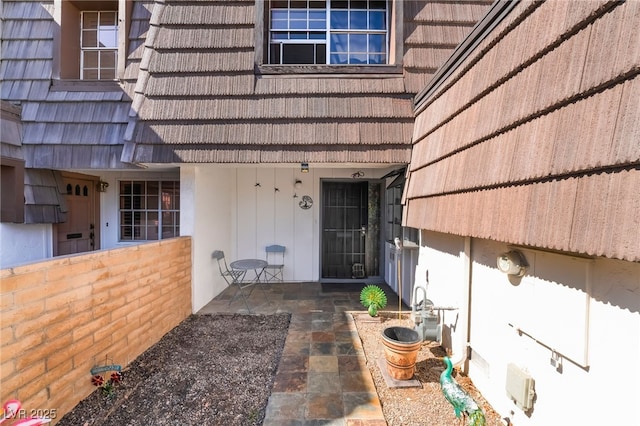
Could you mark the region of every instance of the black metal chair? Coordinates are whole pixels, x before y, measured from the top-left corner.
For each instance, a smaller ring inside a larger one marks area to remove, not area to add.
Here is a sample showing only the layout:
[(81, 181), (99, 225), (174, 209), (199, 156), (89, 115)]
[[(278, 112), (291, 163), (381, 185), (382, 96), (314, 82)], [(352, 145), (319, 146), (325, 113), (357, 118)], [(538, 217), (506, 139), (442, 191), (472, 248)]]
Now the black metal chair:
[(243, 278), (247, 271), (236, 270), (229, 268), (226, 261), (224, 252), (220, 250), (215, 250), (212, 254), (212, 258), (216, 259), (219, 268), (220, 274), (227, 283), (229, 287), (235, 287), (236, 291), (229, 301), (230, 305), (239, 293), (249, 311), (251, 313), (247, 298), (243, 291), (245, 288), (253, 286), (255, 282), (243, 283)]

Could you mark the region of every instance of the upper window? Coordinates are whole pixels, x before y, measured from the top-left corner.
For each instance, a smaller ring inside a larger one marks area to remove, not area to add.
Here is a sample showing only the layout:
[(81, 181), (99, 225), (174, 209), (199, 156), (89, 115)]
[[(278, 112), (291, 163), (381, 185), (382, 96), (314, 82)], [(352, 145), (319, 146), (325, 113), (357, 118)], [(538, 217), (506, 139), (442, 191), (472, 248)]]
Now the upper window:
[(81, 37), (80, 44), (81, 48), (80, 67), (80, 78), (92, 80), (111, 80), (116, 79), (118, 35), (118, 29), (117, 12), (113, 11), (83, 11), (81, 14)]
[(165, 239), (179, 236), (180, 188), (179, 181), (127, 181), (120, 181), (119, 189), (120, 241), (137, 241)]
[(309, 0), (305, 1), (283, 0), (285, 1), (270, 1), (268, 10), (269, 24), (267, 64), (285, 64), (380, 65), (389, 63), (389, 21), (388, 2), (376, 0), (318, 1)]
[[(98, 1), (76, 0), (54, 0), (55, 6), (60, 8), (60, 23), (59, 30), (55, 34), (56, 55), (54, 57), (54, 79), (63, 81), (59, 83), (64, 85), (64, 80), (82, 80), (94, 85), (94, 82), (112, 82), (123, 76), (126, 56), (125, 52), (127, 41), (125, 36), (128, 30), (132, 6), (129, 0), (102, 0)], [(73, 86), (65, 88), (75, 90)], [(101, 83), (100, 87), (107, 86)]]

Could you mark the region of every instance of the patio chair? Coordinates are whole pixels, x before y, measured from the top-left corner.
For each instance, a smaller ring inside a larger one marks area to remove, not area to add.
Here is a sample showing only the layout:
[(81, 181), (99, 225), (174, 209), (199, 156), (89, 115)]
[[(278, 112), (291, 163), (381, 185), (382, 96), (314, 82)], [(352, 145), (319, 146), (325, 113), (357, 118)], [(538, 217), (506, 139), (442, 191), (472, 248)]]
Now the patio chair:
[(283, 282), (283, 273), (284, 263), (285, 247), (281, 245), (270, 245), (265, 248), (266, 255), (266, 259), (268, 263), (264, 270), (264, 282), (270, 282), (274, 281)]
[(240, 270), (236, 270), (229, 268), (226, 261), (224, 252), (220, 250), (215, 250), (212, 254), (212, 258), (216, 259), (219, 269), (220, 274), (227, 283), (229, 287), (235, 287), (236, 291), (229, 301), (229, 306), (239, 293), (243, 300), (248, 310), (251, 311), (248, 303), (247, 296), (244, 294), (243, 289), (256, 283), (243, 283), (243, 278), (247, 271)]

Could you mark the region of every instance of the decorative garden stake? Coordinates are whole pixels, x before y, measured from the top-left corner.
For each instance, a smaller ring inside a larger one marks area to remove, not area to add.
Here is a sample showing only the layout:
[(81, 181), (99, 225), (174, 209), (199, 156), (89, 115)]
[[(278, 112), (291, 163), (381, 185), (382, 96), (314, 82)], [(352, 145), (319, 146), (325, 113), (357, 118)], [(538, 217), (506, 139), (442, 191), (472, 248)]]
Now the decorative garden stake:
[(379, 287), (375, 285), (366, 285), (362, 290), (360, 295), (360, 299), (361, 303), (364, 307), (368, 309), (368, 314), (372, 317), (377, 316), (378, 310), (386, 307), (387, 302), (387, 298), (385, 292)]
[(466, 425), (471, 426), (485, 426), (486, 424), (484, 413), (477, 403), (456, 381), (452, 376), (453, 366), (450, 358), (445, 356), (443, 360), (447, 369), (441, 373), (440, 378), (441, 389), (447, 401), (453, 406), (456, 417), (460, 419), (462, 417), (467, 419)]
[[(94, 386), (100, 387), (105, 395), (109, 397), (113, 397), (115, 393), (115, 387), (122, 380), (121, 365), (111, 364), (110, 365), (98, 366), (93, 367), (90, 371), (92, 375), (91, 381)], [(109, 372), (110, 371), (112, 372), (109, 379), (105, 381), (105, 379), (99, 373)]]

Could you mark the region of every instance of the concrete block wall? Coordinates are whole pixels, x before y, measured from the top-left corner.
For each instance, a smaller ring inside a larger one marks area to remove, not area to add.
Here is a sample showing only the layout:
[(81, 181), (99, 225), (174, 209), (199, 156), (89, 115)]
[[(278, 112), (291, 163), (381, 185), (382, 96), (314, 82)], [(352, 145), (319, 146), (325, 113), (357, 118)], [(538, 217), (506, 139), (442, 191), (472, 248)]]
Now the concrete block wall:
[(91, 368), (98, 365), (119, 364), (124, 368), (191, 313), (191, 237), (181, 237), (162, 241), (53, 259), (0, 271), (0, 404), (8, 399), (19, 399), (26, 410), (54, 410), (57, 420), (96, 388), (91, 383)]

